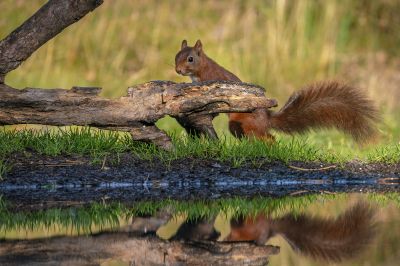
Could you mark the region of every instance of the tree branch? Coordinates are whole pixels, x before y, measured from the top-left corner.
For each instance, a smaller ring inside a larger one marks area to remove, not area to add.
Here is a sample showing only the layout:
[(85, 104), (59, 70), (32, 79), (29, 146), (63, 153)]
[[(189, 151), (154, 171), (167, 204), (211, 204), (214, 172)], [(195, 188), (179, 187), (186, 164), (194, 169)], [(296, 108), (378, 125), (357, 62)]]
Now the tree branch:
[(68, 26), (78, 21), (88, 13), (97, 7), (102, 4), (103, 0), (50, 0), (43, 6), (32, 16), (0, 42), (0, 83), (4, 83), (5, 75), (12, 70), (15, 69), (42, 45), (55, 36)]

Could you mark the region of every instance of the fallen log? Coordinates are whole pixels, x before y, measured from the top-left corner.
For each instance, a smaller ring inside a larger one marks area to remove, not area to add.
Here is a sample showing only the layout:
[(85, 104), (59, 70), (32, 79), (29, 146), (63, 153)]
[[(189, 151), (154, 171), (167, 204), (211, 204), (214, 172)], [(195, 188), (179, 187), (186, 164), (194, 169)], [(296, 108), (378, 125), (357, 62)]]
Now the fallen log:
[[(190, 116), (194, 117), (203, 115), (230, 112), (250, 112), (257, 108), (267, 108), (276, 105), (276, 101), (265, 97), (263, 88), (251, 84), (230, 82), (176, 83), (169, 81), (152, 81), (147, 83), (128, 88), (127, 96), (116, 99), (108, 99), (99, 96), (101, 89), (97, 88), (74, 87), (70, 90), (60, 89), (47, 89), (27, 88), (20, 90), (14, 89), (4, 84), (0, 84), (0, 125), (31, 124), (37, 124), (61, 126), (72, 125), (89, 126), (106, 129), (128, 131), (135, 140), (152, 142), (164, 148), (171, 148), (171, 143), (169, 137), (155, 126), (155, 122), (168, 114), (173, 117)], [(206, 120), (203, 128), (212, 128), (211, 120)]]

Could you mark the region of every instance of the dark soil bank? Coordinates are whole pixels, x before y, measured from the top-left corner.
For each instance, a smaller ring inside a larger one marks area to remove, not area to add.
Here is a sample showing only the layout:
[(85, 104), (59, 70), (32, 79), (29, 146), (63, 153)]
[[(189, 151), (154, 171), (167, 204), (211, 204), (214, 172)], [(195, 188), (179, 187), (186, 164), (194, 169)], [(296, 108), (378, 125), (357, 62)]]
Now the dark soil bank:
[(128, 154), (121, 155), (117, 158), (110, 158), (98, 163), (91, 163), (90, 159), (86, 157), (70, 156), (66, 157), (49, 157), (33, 154), (30, 156), (16, 155), (8, 161), (13, 167), (6, 175), (5, 180), (0, 181), (0, 192), (6, 200), (23, 205), (48, 206), (73, 204), (107, 200), (127, 202), (154, 199), (158, 200), (167, 198), (178, 199), (210, 199), (234, 196), (253, 196), (257, 195), (272, 196), (294, 195), (317, 192), (391, 191), (400, 191), (400, 164), (391, 165), (375, 164), (363, 164), (359, 162), (353, 162), (341, 167), (314, 163), (293, 162), (288, 164), (277, 162), (260, 162), (256, 166), (248, 162), (238, 168), (234, 168), (228, 163), (190, 158), (174, 161), (169, 164), (156, 160), (150, 161), (140, 160)]

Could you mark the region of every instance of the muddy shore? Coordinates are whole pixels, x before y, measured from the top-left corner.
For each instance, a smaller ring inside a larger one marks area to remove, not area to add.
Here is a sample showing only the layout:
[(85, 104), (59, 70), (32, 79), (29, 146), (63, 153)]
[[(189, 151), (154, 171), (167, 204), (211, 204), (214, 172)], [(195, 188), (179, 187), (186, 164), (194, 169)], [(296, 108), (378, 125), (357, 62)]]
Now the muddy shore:
[(44, 156), (37, 154), (31, 154), (27, 156), (23, 154), (16, 154), (9, 158), (8, 162), (12, 167), (0, 184), (0, 193), (5, 200), (19, 205), (34, 208), (65, 206), (96, 201), (110, 201), (131, 202), (141, 200), (159, 200), (168, 198), (181, 200), (200, 199), (212, 199), (236, 196), (252, 197), (257, 195), (268, 196), (301, 195), (309, 193), (361, 192), (377, 191), (375, 192), (400, 191), (400, 164), (388, 165), (378, 163), (372, 164), (367, 164), (356, 161), (341, 165), (318, 163), (291, 162), (287, 164), (280, 162), (270, 162), (261, 160), (256, 163), (245, 163), (237, 169), (228, 163), (222, 163), (217, 161), (188, 158), (167, 163), (156, 160), (151, 161), (141, 160), (129, 154), (123, 154), (117, 157), (107, 157), (95, 163), (89, 157), (75, 156)]

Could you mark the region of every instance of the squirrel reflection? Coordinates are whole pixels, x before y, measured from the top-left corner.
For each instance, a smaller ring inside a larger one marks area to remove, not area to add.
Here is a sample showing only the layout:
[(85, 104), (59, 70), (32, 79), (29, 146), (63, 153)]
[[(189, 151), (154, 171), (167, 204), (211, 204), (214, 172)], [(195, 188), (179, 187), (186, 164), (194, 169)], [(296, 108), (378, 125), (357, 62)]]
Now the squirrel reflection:
[[(244, 242), (242, 241), (254, 242), (258, 245), (264, 245), (272, 237), (278, 235), (282, 236), (290, 245), (293, 249), (299, 253), (313, 258), (330, 262), (339, 262), (356, 256), (364, 250), (370, 245), (376, 234), (376, 229), (375, 210), (370, 207), (367, 203), (359, 202), (336, 218), (325, 218), (304, 214), (295, 215), (293, 214), (287, 214), (281, 217), (273, 218), (267, 214), (260, 214), (256, 216), (237, 218), (230, 219), (231, 230), (228, 236), (219, 241), (228, 242)], [(216, 241), (221, 234), (214, 229), (214, 224), (215, 218), (209, 219), (190, 220), (183, 223), (180, 227), (175, 235), (171, 240), (212, 241)], [(155, 232), (156, 228), (149, 230)]]
[[(211, 241), (215, 241), (220, 237), (220, 233), (214, 229), (214, 225), (215, 217), (210, 219), (204, 219), (188, 220), (181, 224), (175, 234), (170, 240), (181, 240), (202, 241), (206, 240)], [(157, 230), (162, 226), (166, 224), (173, 216), (171, 215), (167, 216), (164, 211), (162, 215), (158, 214), (153, 217), (137, 217), (133, 218), (130, 226), (125, 230), (129, 232), (139, 236), (142, 235), (156, 234)]]
[(314, 258), (328, 261), (337, 262), (354, 257), (370, 245), (376, 233), (375, 211), (365, 203), (359, 202), (336, 218), (328, 218), (316, 217), (303, 214), (296, 216), (291, 213), (279, 218), (271, 218), (265, 215), (260, 215), (253, 217), (234, 219), (231, 220), (231, 232), (223, 241), (254, 241), (260, 245), (264, 244), (272, 237), (276, 235), (281, 235), (290, 245), (294, 250), (300, 253)]
[(209, 219), (203, 218), (205, 219), (192, 220), (186, 221), (181, 225), (176, 233), (171, 240), (180, 240), (203, 241), (207, 240), (210, 241), (216, 241), (220, 237), (220, 233), (214, 229), (214, 224), (215, 218)]

